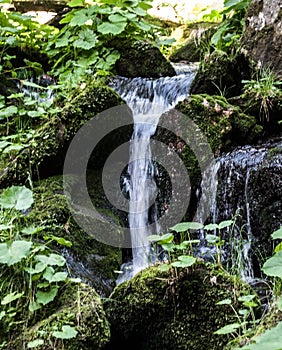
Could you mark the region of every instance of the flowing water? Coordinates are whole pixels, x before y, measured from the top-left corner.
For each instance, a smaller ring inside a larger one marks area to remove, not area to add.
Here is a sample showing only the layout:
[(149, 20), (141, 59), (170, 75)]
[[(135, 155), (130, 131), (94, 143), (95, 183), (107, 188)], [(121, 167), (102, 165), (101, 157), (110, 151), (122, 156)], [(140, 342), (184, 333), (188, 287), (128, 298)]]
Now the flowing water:
[[(177, 75), (173, 77), (163, 77), (156, 79), (115, 77), (109, 85), (124, 99), (133, 112), (134, 124), (134, 131), (131, 139), (130, 152), (130, 157), (127, 172), (127, 176), (124, 177), (124, 187), (129, 196), (130, 201), (129, 206), (129, 224), (131, 236), (132, 252), (133, 258), (131, 267), (127, 270), (128, 274), (124, 274), (119, 280), (127, 279), (142, 269), (148, 266), (152, 261), (152, 256), (150, 253), (150, 245), (147, 236), (153, 233), (157, 233), (159, 229), (157, 222), (157, 217), (156, 198), (158, 189), (156, 185), (155, 178), (158, 174), (151, 157), (150, 138), (156, 131), (159, 119), (162, 114), (171, 109), (179, 102), (185, 99), (189, 94), (189, 90), (196, 73), (196, 66), (185, 66), (181, 65), (175, 67)], [(148, 226), (155, 222), (155, 232), (151, 232)]]
[[(264, 228), (261, 219), (263, 211), (269, 210), (269, 215), (276, 226), (282, 223), (281, 186), (282, 152), (282, 139), (255, 146), (247, 146), (239, 147), (230, 152), (218, 156), (212, 168), (202, 175), (214, 179), (217, 183), (211, 208), (210, 216), (205, 223), (220, 223), (221, 221), (235, 219), (235, 225), (225, 229), (221, 233), (225, 243), (222, 254), (222, 261), (245, 281), (253, 281), (256, 276), (254, 264), (259, 265), (258, 259), (252, 250), (255, 245), (259, 246), (261, 238), (267, 230), (269, 236), (271, 232), (271, 227)], [(134, 128), (130, 148), (130, 157), (126, 176), (124, 176), (124, 188), (130, 200), (128, 218), (131, 235), (133, 260), (128, 266), (124, 266), (124, 272), (118, 279), (118, 283), (130, 278), (136, 273), (154, 262), (154, 256), (150, 250), (150, 245), (147, 239), (148, 235), (158, 233), (162, 228), (158, 227), (156, 198), (158, 190), (155, 180), (159, 175), (152, 159), (150, 144), (151, 137), (155, 134), (160, 116), (188, 96), (191, 84), (197, 71), (197, 67), (182, 66), (176, 67), (177, 75), (173, 77), (163, 77), (156, 79), (115, 77), (109, 85), (124, 99), (133, 112)], [(201, 243), (197, 248), (200, 255), (208, 259), (214, 259), (215, 253), (215, 247), (209, 247), (205, 241), (204, 232), (200, 235)], [(268, 179), (279, 179), (267, 190), (261, 194), (260, 189), (266, 186)], [(199, 198), (205, 196), (209, 196), (204, 187), (198, 189)], [(200, 211), (194, 220), (204, 223)], [(153, 233), (150, 228), (152, 223), (156, 223)], [(275, 156), (274, 149), (279, 151)]]

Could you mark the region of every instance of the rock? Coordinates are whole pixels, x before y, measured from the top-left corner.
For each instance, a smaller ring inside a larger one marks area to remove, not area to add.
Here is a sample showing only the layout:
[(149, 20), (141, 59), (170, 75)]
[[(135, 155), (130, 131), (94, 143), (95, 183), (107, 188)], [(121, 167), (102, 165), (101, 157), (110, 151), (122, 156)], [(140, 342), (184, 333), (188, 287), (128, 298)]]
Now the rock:
[[(49, 116), (45, 119), (40, 121), (39, 125), (33, 125), (34, 133), (31, 138), (20, 151), (12, 151), (8, 153), (2, 153), (0, 164), (0, 183), (2, 188), (16, 183), (21, 184), (27, 182), (28, 172), (35, 182), (38, 177), (43, 178), (53, 175), (62, 174), (65, 157), (68, 147), (74, 136), (85, 123), (102, 112), (116, 106), (124, 104), (124, 102), (114, 91), (104, 84), (95, 80), (88, 83), (85, 89), (78, 89), (74, 92), (68, 98), (64, 98), (56, 103), (63, 109), (59, 112)], [(127, 131), (119, 129), (116, 132), (115, 142), (111, 143), (106, 140), (107, 145), (100, 146), (100, 150), (96, 154), (97, 167), (101, 166), (106, 156), (114, 147), (116, 142), (128, 141), (132, 133), (132, 118), (130, 113), (125, 113), (119, 118), (124, 118), (125, 123), (128, 127)], [(14, 127), (10, 125), (11, 130)]]
[(245, 27), (243, 35), (241, 39), (242, 45), (242, 51), (254, 61), (257, 65), (267, 68), (272, 68), (276, 73), (281, 75), (282, 57), (281, 58), (282, 44), (282, 30), (281, 7), (282, 5), (281, 0), (253, 0), (248, 9), (245, 18)]
[[(44, 226), (44, 230), (38, 234), (37, 239), (41, 240), (45, 236), (64, 238), (72, 243), (71, 247), (67, 247), (59, 244), (53, 241), (53, 249), (61, 253), (66, 259), (71, 277), (77, 277), (92, 287), (98, 292), (100, 296), (108, 296), (112, 291), (115, 286), (116, 275), (114, 271), (119, 269), (121, 265), (121, 249), (102, 243), (99, 239), (98, 232), (95, 238), (95, 229), (93, 235), (90, 235), (79, 226), (72, 215), (69, 208), (63, 186), (63, 176), (56, 176), (34, 183), (33, 194), (34, 192), (34, 202), (33, 206), (26, 216), (26, 220), (33, 226)], [(119, 226), (119, 218), (114, 214), (113, 209), (109, 206), (104, 198), (103, 188), (99, 182), (100, 177), (98, 171), (90, 177), (89, 184), (89, 193), (92, 198), (94, 207), (97, 208), (106, 220), (111, 221), (115, 221)], [(74, 176), (73, 181), (77, 182), (77, 192), (81, 183), (79, 177)], [(113, 230), (111, 234), (119, 234), (118, 230)], [(104, 234), (110, 235), (109, 231)]]
[(116, 44), (119, 51), (120, 51), (121, 55), (120, 59), (116, 63), (116, 70), (117, 74), (126, 77), (140, 77), (157, 78), (163, 76), (173, 76), (177, 74), (174, 69), (170, 63), (162, 54), (158, 48), (147, 42), (142, 42), (124, 43), (124, 42)]
[[(224, 349), (231, 337), (230, 335), (218, 335), (213, 332), (226, 325), (237, 321), (236, 316), (232, 313), (229, 305), (216, 305), (216, 303), (224, 299), (237, 300), (238, 295), (234, 294), (234, 280), (231, 276), (217, 270), (211, 270), (206, 266), (199, 264), (193, 268), (185, 269), (177, 269), (177, 273), (161, 272), (157, 266), (148, 268), (135, 275), (132, 279), (117, 286), (109, 299), (104, 299), (104, 306), (106, 314), (111, 326), (111, 341), (105, 349), (118, 349), (120, 344), (124, 349), (149, 350), (157, 349), (176, 350), (185, 349), (196, 350), (207, 348), (211, 350)], [(241, 295), (250, 293), (250, 287), (237, 281), (240, 285), (237, 290)], [(239, 303), (235, 301), (235, 308), (239, 308)]]
[(199, 94), (222, 95), (228, 98), (231, 97), (240, 95), (242, 92), (242, 79), (250, 79), (250, 69), (248, 60), (242, 55), (238, 55), (234, 57), (231, 57), (224, 52), (217, 50), (213, 52), (202, 61), (198, 72), (191, 86), (191, 94)]

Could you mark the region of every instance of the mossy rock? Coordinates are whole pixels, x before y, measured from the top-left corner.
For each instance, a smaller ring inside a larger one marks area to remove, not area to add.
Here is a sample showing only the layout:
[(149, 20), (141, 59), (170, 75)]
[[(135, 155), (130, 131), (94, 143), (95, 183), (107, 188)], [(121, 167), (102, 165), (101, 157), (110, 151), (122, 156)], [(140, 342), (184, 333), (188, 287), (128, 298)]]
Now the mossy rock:
[[(116, 276), (114, 271), (119, 269), (121, 264), (121, 249), (103, 243), (85, 232), (77, 223), (74, 219), (70, 211), (63, 188), (63, 176), (56, 176), (41, 181), (34, 184), (33, 192), (34, 194), (34, 203), (26, 217), (27, 221), (36, 226), (43, 226), (44, 228), (36, 239), (41, 239), (46, 235), (52, 241), (52, 236), (61, 237), (72, 243), (71, 247), (66, 247), (57, 243), (57, 241), (53, 239), (53, 248), (63, 254), (66, 259), (71, 276), (78, 277), (96, 289), (99, 294), (103, 296), (109, 295), (115, 285)], [(90, 191), (93, 196), (93, 203), (107, 220), (115, 220), (116, 224), (119, 225), (119, 218), (115, 216), (99, 194), (100, 189), (97, 183), (98, 175), (95, 173), (92, 178), (92, 187)]]
[(157, 78), (163, 76), (172, 76), (176, 75), (176, 73), (170, 62), (166, 59), (160, 51), (159, 48), (148, 42), (142, 41), (138, 42), (121, 42), (114, 44), (118, 49), (120, 51), (121, 55), (120, 59), (116, 62), (116, 70), (117, 74), (127, 77), (138, 77)]
[[(8, 153), (2, 153), (0, 165), (0, 178), (1, 188), (6, 187), (12, 184), (24, 184), (30, 176), (34, 180), (45, 177), (62, 173), (65, 156), (69, 145), (72, 139), (79, 129), (88, 121), (103, 111), (116, 106), (124, 104), (124, 101), (119, 97), (117, 93), (100, 81), (95, 80), (88, 83), (85, 89), (75, 91), (66, 98), (61, 99), (56, 103), (62, 107), (61, 112), (54, 116), (50, 116), (48, 120), (44, 119), (37, 127), (34, 126), (35, 131), (32, 138), (22, 150)], [(124, 131), (116, 131), (127, 140), (131, 135), (131, 128), (129, 127), (127, 135)]]
[(201, 62), (199, 70), (191, 85), (191, 94), (199, 94), (222, 95), (228, 98), (241, 95), (242, 91), (242, 80), (246, 79), (250, 79), (250, 64), (247, 58), (243, 55), (239, 55), (232, 57), (221, 51), (215, 50)]
[(132, 279), (117, 286), (110, 297), (104, 301), (105, 311), (111, 325), (111, 331), (112, 337), (108, 349), (117, 349), (122, 343), (122, 348), (127, 349), (149, 350), (157, 349), (176, 350), (180, 349), (201, 350), (214, 350), (223, 349), (231, 338), (230, 336), (213, 334), (216, 330), (230, 323), (237, 322), (236, 315), (231, 312), (230, 305), (216, 305), (220, 300), (231, 299), (235, 309), (241, 308), (237, 298), (242, 295), (252, 292), (249, 286), (242, 283), (230, 276), (217, 269), (211, 269), (201, 264), (193, 268), (179, 270), (176, 275), (160, 271), (158, 267), (151, 267), (139, 273)]
[[(45, 350), (57, 349), (74, 350), (82, 350), (103, 349), (105, 345), (109, 342), (110, 336), (110, 327), (105, 315), (101, 299), (95, 291), (87, 285), (81, 284), (75, 286), (69, 287), (65, 293), (60, 296), (61, 305), (51, 313), (50, 317), (44, 318), (44, 314), (36, 316), (39, 318), (37, 323), (23, 331), (21, 335), (15, 337), (17, 338), (9, 342), (6, 348), (8, 350), (21, 350), (27, 347), (29, 342), (40, 340), (44, 344), (36, 346), (36, 349)], [(75, 332), (73, 336), (69, 339), (58, 338), (60, 334), (56, 337), (54, 332), (61, 332), (64, 326), (72, 327)]]

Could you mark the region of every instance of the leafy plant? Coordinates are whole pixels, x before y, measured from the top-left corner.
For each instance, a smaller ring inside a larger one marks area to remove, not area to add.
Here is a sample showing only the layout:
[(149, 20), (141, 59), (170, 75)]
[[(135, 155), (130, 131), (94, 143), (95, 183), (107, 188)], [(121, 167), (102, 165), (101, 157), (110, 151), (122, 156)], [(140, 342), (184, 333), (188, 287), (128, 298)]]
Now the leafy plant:
[[(22, 323), (27, 323), (31, 321), (37, 310), (41, 309), (55, 300), (60, 290), (68, 281), (68, 274), (66, 271), (66, 262), (63, 256), (51, 250), (47, 244), (43, 244), (31, 239), (35, 235), (42, 231), (44, 227), (25, 226), (26, 220), (25, 214), (27, 210), (31, 210), (33, 202), (33, 195), (31, 190), (24, 186), (13, 186), (4, 190), (0, 197), (0, 210), (1, 216), (0, 237), (1, 241), (0, 246), (0, 274), (1, 278), (0, 293), (1, 302), (0, 313), (2, 325), (8, 332)], [(46, 236), (47, 240), (70, 246), (70, 242), (55, 237)], [(76, 336), (74, 330), (66, 329), (62, 328), (62, 332), (66, 331), (66, 337)], [(29, 343), (29, 348), (35, 347), (38, 342)]]
[(120, 55), (119, 51), (114, 47), (114, 39), (121, 41), (124, 39), (129, 40), (139, 40), (145, 37), (152, 37), (153, 26), (145, 21), (147, 11), (151, 6), (147, 1), (133, 0), (129, 1), (125, 0), (114, 1), (102, 0), (92, 1), (74, 0), (67, 4), (73, 9), (66, 14), (60, 23), (65, 26), (49, 41), (47, 49), (53, 63), (53, 74), (60, 77), (61, 82), (70, 86), (76, 86), (77, 84), (85, 74), (94, 74), (102, 75), (107, 74), (113, 70), (115, 62), (119, 59)]
[(224, 7), (222, 11), (214, 12), (214, 11), (209, 14), (204, 15), (205, 20), (210, 18), (218, 20), (218, 19), (222, 18), (222, 21), (219, 25), (216, 31), (211, 38), (211, 45), (217, 49), (217, 50), (221, 50), (226, 52), (231, 53), (235, 46), (235, 51), (238, 45), (243, 29), (244, 25), (244, 19), (246, 11), (251, 1), (252, 0), (224, 0)]
[(243, 295), (238, 297), (238, 301), (242, 306), (237, 313), (236, 309), (232, 303), (231, 299), (222, 300), (216, 303), (216, 305), (229, 305), (239, 322), (235, 323), (229, 324), (215, 331), (215, 334), (221, 335), (224, 334), (231, 334), (235, 337), (240, 336), (242, 331), (243, 335), (249, 332), (249, 327), (254, 328), (257, 322), (254, 311), (254, 308), (260, 305), (255, 301), (256, 295), (254, 294), (247, 295)]
[(244, 84), (243, 91), (243, 97), (247, 99), (249, 108), (259, 105), (259, 114), (261, 121), (269, 121), (269, 112), (273, 107), (273, 103), (276, 99), (277, 102), (282, 96), (282, 88), (281, 90), (282, 83), (273, 71), (269, 68), (261, 68), (256, 71), (252, 79), (248, 80), (243, 80), (242, 83)]

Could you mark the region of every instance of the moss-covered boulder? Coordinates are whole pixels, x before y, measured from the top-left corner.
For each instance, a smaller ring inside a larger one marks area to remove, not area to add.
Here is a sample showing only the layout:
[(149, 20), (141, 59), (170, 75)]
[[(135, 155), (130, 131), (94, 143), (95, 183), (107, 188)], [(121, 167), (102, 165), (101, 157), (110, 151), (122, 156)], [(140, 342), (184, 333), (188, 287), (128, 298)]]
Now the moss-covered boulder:
[[(63, 188), (63, 176), (57, 176), (46, 179), (34, 184), (34, 203), (32, 208), (26, 216), (26, 220), (35, 226), (44, 227), (37, 238), (39, 240), (47, 236), (49, 241), (53, 241), (53, 248), (63, 254), (66, 260), (70, 273), (72, 277), (79, 277), (83, 281), (96, 289), (100, 296), (105, 296), (109, 295), (115, 286), (115, 282), (116, 276), (114, 271), (119, 269), (121, 264), (121, 249), (103, 243), (93, 236), (90, 235), (81, 228), (74, 219), (70, 211)], [(89, 192), (95, 207), (106, 220), (113, 221), (119, 226), (119, 218), (112, 212), (112, 208), (103, 200), (103, 193), (98, 180), (100, 175), (96, 172), (91, 178)], [(62, 246), (55, 237), (62, 238), (71, 242), (71, 247)], [(111, 234), (119, 235), (119, 230)], [(74, 178), (74, 180), (79, 182), (79, 178)]]
[(198, 72), (191, 86), (191, 94), (203, 94), (205, 93), (211, 95), (222, 95), (226, 97), (239, 96), (242, 92), (242, 79), (250, 79), (250, 70), (248, 61), (244, 55), (238, 55), (234, 57), (231, 57), (224, 52), (215, 50), (202, 61)]
[(116, 44), (121, 54), (120, 59), (116, 63), (116, 70), (117, 74), (127, 77), (140, 77), (157, 78), (163, 76), (172, 76), (176, 75), (176, 73), (170, 62), (166, 59), (157, 47), (148, 42), (141, 41), (139, 42), (124, 42)]
[(69, 287), (60, 297), (60, 302), (57, 308), (53, 308), (52, 312), (45, 318), (43, 313), (36, 316), (38, 321), (33, 325), (24, 329), (21, 334), (14, 334), (13, 340), (9, 341), (6, 347), (7, 350), (20, 350), (33, 347), (37, 349), (44, 350), (62, 349), (69, 350), (82, 350), (103, 349), (110, 339), (110, 327), (104, 311), (101, 299), (95, 291), (87, 285), (79, 284)]
[[(34, 125), (34, 131), (27, 140), (22, 140), (24, 147), (19, 150), (14, 150), (6, 153), (2, 153), (0, 164), (0, 185), (2, 188), (12, 184), (19, 183), (24, 184), (30, 176), (34, 180), (56, 174), (61, 174), (67, 149), (72, 139), (79, 129), (88, 121), (103, 111), (125, 103), (114, 91), (104, 84), (95, 80), (88, 83), (84, 89), (78, 89), (65, 98), (61, 99), (56, 103), (61, 107), (61, 111), (54, 115), (42, 120), (38, 126)], [(124, 139), (123, 143), (131, 137), (131, 128), (129, 127), (128, 132), (117, 130), (118, 135), (117, 140)], [(122, 116), (126, 119), (125, 124), (130, 122), (130, 114)], [(113, 144), (107, 143), (107, 146), (111, 148)], [(106, 153), (107, 147), (104, 145), (103, 149)]]
[(255, 118), (243, 113), (238, 107), (231, 105), (223, 96), (211, 96), (205, 94), (201, 95), (192, 95), (187, 98), (176, 106), (176, 109), (181, 112), (180, 116), (182, 120), (177, 121), (180, 127), (185, 127), (185, 119), (188, 118), (192, 120), (201, 130), (205, 135), (213, 152), (216, 154), (220, 151), (225, 151), (235, 146), (255, 143), (260, 137), (262, 130), (262, 126), (258, 124)]
[(132, 279), (117, 286), (111, 296), (104, 303), (106, 313), (111, 325), (111, 341), (106, 349), (118, 349), (121, 344), (123, 349), (150, 350), (156, 349), (177, 350), (183, 349), (196, 350), (214, 350), (223, 349), (230, 339), (229, 335), (218, 335), (213, 332), (226, 325), (238, 321), (229, 305), (216, 305), (220, 300), (230, 299), (236, 310), (240, 307), (238, 296), (250, 293), (250, 287), (225, 274), (218, 270), (212, 270), (203, 265), (199, 265), (192, 269), (180, 270), (174, 275), (167, 272), (162, 272), (156, 267), (152, 267), (140, 272)]

